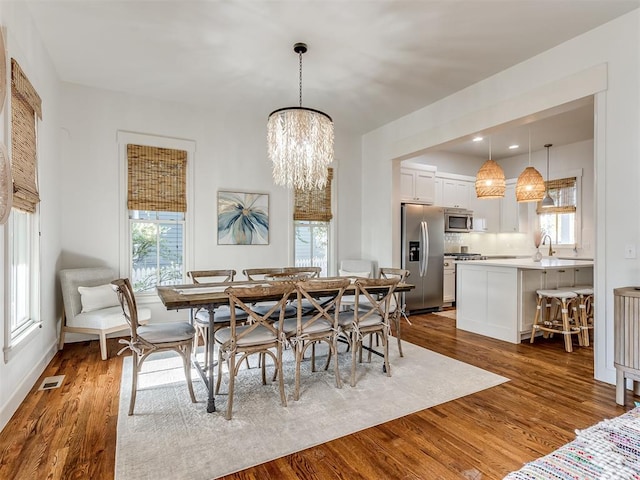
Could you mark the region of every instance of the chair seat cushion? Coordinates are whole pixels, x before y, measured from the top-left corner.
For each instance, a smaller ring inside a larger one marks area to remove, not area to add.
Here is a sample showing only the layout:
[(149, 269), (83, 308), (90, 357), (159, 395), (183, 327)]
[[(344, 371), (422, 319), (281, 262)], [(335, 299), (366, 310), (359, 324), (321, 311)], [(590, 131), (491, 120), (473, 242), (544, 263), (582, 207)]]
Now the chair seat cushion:
[[(222, 323), (220, 324), (229, 323), (231, 319), (230, 309), (227, 305), (215, 308), (214, 317), (214, 324)], [(209, 312), (205, 309), (201, 309), (196, 313), (195, 318), (196, 322), (203, 326), (209, 326)], [(248, 318), (248, 314), (240, 308), (236, 308), (236, 320), (244, 320)]]
[[(332, 324), (326, 319), (322, 318), (317, 320), (312, 324), (303, 330), (303, 334), (304, 333), (312, 334), (322, 332), (330, 332), (332, 328)], [(289, 319), (285, 319), (283, 325), (283, 332), (288, 335), (296, 334), (297, 330), (297, 318), (291, 318)], [(303, 324), (309, 317), (301, 319)], [(275, 328), (278, 328), (278, 321), (274, 325)]]
[[(359, 325), (361, 327), (369, 327), (383, 324), (383, 317), (376, 313), (370, 315), (365, 318), (360, 318)], [(338, 323), (340, 327), (344, 328), (348, 328), (355, 320), (355, 312), (351, 311), (340, 312)]]
[(187, 322), (173, 322), (171, 323), (160, 323), (140, 326), (138, 329), (138, 335), (153, 344), (176, 342), (192, 339), (195, 333), (195, 330), (193, 326)]
[[(258, 326), (252, 331), (244, 337), (237, 341), (237, 346), (241, 347), (246, 346), (251, 346), (274, 343), (277, 339), (276, 335), (268, 329), (262, 326)], [(215, 335), (215, 339), (218, 343), (223, 344), (229, 341), (231, 337), (231, 327), (226, 327), (216, 331)], [(251, 327), (249, 326), (238, 326), (236, 329), (236, 335), (237, 335)]]
[[(110, 307), (81, 313), (77, 315), (72, 319), (67, 319), (67, 325), (71, 327), (88, 328), (92, 328), (104, 330), (114, 328), (122, 324), (122, 329), (127, 329), (129, 326), (123, 314), (122, 307), (118, 306)], [(148, 308), (138, 308), (138, 317), (139, 323), (147, 323), (151, 317), (151, 310)]]
[[(270, 303), (260, 303), (253, 306), (252, 309), (260, 315), (264, 315), (273, 307), (274, 303), (268, 304)], [(286, 317), (292, 317), (297, 314), (297, 310), (295, 306), (291, 305), (286, 305), (284, 315)], [(278, 309), (271, 314), (271, 318), (278, 318), (280, 313)]]

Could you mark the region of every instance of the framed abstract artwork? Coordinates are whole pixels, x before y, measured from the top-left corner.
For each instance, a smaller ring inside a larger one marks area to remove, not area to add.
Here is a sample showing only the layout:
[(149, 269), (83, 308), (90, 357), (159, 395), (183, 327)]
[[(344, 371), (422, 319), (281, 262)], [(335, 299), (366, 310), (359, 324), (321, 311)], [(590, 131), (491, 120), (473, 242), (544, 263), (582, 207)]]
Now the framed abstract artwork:
[(265, 245), (269, 243), (269, 211), (268, 206), (269, 198), (268, 194), (238, 192), (218, 191), (218, 245)]

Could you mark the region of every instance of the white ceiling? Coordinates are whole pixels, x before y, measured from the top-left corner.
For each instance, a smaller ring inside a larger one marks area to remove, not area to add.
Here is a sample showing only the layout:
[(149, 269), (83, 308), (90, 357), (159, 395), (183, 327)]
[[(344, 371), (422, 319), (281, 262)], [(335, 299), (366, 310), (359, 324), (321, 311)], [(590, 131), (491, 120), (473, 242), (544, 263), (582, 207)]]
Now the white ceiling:
[[(203, 1), (25, 0), (62, 81), (225, 111), (241, 109), (266, 120), (271, 110), (298, 104), (298, 59), (292, 44), (302, 41), (310, 46), (303, 58), (303, 105), (331, 114), (337, 128), (362, 134), (431, 103), (639, 7), (640, 0), (454, 0), (426, 1), (382, 0), (360, 1), (336, 0), (248, 1), (216, 0)], [(554, 143), (554, 138), (542, 139), (537, 143)], [(492, 141), (499, 159), (497, 136)], [(556, 124), (549, 131), (558, 133)]]

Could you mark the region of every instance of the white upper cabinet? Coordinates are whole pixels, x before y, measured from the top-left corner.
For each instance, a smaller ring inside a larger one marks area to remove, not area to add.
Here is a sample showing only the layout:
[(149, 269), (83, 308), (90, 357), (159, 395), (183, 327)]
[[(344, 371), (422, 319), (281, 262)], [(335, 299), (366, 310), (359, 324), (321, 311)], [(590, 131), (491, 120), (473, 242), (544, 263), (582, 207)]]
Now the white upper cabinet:
[(472, 183), (468, 181), (448, 179), (444, 178), (442, 184), (442, 206), (449, 207), (469, 209), (469, 199)]
[(432, 171), (402, 167), (400, 177), (400, 188), (402, 201), (414, 202), (426, 204), (435, 204), (435, 172)]

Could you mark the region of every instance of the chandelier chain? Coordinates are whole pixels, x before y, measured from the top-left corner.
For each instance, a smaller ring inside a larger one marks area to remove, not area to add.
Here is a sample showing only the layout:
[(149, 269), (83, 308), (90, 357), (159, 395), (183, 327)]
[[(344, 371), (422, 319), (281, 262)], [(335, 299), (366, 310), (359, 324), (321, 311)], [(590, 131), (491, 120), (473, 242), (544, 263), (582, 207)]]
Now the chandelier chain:
[(302, 107), (302, 58), (303, 52), (299, 50), (299, 102), (299, 106)]

